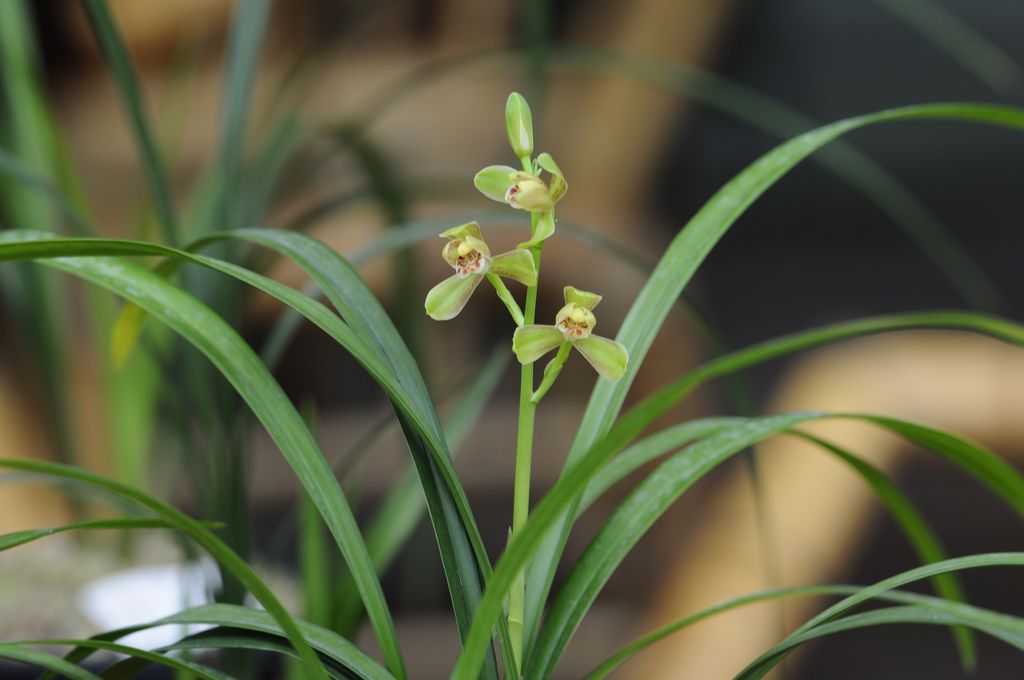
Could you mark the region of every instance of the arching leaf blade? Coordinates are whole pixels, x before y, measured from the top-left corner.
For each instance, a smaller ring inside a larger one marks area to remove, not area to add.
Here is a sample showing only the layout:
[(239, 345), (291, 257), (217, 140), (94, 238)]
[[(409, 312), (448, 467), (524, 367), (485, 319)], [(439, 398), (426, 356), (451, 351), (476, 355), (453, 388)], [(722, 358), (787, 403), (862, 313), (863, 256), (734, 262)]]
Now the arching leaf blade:
[[(126, 262), (110, 259), (64, 258), (43, 261), (92, 281), (122, 295), (171, 327), (195, 345), (220, 369), (248, 403), (281, 449), (317, 507), (351, 567), (366, 603), (369, 615), (390, 666), (399, 676), (404, 673), (391, 617), (356, 522), (338, 484), (312, 436), (291, 404), (255, 354), (222, 319), (191, 296), (152, 272)], [(66, 251), (71, 247), (68, 243), (16, 242), (17, 238), (30, 238), (37, 235), (6, 233), (0, 244), (0, 259), (36, 252), (41, 253)], [(297, 304), (311, 301), (293, 290), (240, 268), (196, 256), (187, 256), (216, 268), (233, 273)], [(182, 252), (150, 246), (146, 248), (127, 242), (114, 242), (104, 245), (86, 241), (82, 249), (109, 247), (127, 252), (159, 252), (184, 257)], [(320, 316), (323, 323), (344, 326), (336, 317), (320, 305), (309, 304), (307, 311)], [(357, 340), (349, 340), (354, 347), (360, 344)]]
[[(893, 109), (839, 121), (805, 133), (780, 145), (750, 165), (719, 190), (697, 213), (672, 241), (624, 319), (616, 339), (627, 348), (631, 359), (624, 378), (617, 382), (598, 381), (592, 393), (569, 454), (565, 470), (569, 469), (609, 431), (618, 415), (638, 370), (671, 307), (713, 247), (753, 202), (798, 163), (837, 138), (866, 126), (901, 121), (942, 119), (990, 124), (1024, 130), (1024, 111), (1008, 107), (962, 104), (936, 104)], [(527, 595), (527, 631), (533, 631), (538, 624), (545, 600), (568, 533), (571, 511), (546, 540), (529, 573)]]
[(102, 489), (116, 496), (132, 501), (188, 534), (194, 541), (234, 575), (266, 609), (269, 614), (277, 621), (306, 663), (310, 673), (319, 678), (327, 677), (318, 658), (302, 636), (295, 622), (277, 598), (245, 561), (200, 522), (153, 496), (123, 484), (75, 467), (40, 460), (0, 458), (0, 468), (4, 468), (27, 471), (60, 480), (68, 480)]

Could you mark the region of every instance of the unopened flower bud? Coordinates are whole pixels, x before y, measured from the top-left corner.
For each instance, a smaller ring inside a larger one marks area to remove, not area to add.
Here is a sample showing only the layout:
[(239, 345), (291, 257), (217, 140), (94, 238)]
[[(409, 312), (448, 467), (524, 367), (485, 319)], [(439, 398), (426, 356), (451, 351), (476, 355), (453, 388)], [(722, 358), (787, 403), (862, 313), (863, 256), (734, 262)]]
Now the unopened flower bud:
[(511, 93), (507, 101), (505, 111), (506, 128), (510, 145), (517, 157), (522, 158), (529, 158), (533, 152), (533, 136), (532, 115), (528, 104), (523, 96), (517, 93)]

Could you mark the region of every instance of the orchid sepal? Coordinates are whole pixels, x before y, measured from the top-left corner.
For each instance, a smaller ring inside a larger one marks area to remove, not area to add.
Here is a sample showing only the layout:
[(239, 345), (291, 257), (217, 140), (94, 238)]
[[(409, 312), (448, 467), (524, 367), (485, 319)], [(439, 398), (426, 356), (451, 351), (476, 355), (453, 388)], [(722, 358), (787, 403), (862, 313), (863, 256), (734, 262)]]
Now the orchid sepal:
[(452, 319), (460, 313), (479, 284), (483, 280), (483, 276), (475, 275), (464, 277), (454, 274), (433, 287), (427, 294), (424, 305), (426, 313), (432, 318), (439, 321)]
[(528, 249), (540, 244), (553, 235), (555, 231), (555, 221), (553, 211), (550, 210), (538, 215), (529, 241), (518, 244), (516, 248), (523, 249)]

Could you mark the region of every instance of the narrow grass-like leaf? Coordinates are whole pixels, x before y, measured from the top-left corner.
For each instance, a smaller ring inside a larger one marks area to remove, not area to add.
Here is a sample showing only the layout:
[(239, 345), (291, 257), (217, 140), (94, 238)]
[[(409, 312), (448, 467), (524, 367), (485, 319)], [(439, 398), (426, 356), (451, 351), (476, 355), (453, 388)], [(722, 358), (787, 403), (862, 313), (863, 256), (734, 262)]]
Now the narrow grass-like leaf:
[[(710, 418), (685, 423), (672, 427), (646, 438), (626, 449), (599, 471), (587, 487), (578, 512), (582, 512), (607, 489), (644, 464), (672, 450), (742, 422), (740, 418)], [(945, 560), (946, 555), (933, 531), (911, 502), (879, 471), (868, 463), (844, 450), (820, 439), (808, 436), (812, 441), (826, 448), (850, 465), (863, 477), (899, 524), (924, 563)], [(952, 601), (964, 601), (963, 589), (953, 575), (943, 575), (934, 579), (934, 586), (940, 595)], [(957, 629), (954, 633), (964, 666), (973, 667), (975, 660), (973, 642), (967, 630)]]
[[(546, 57), (549, 70), (603, 77), (622, 77), (702, 103), (781, 139), (793, 137), (816, 127), (817, 123), (775, 99), (739, 84), (681, 63), (623, 53), (599, 47), (576, 45), (560, 45), (550, 49)], [(966, 254), (940, 219), (894, 176), (856, 148), (839, 140), (815, 157), (823, 166), (858, 191), (892, 218), (936, 265), (947, 279), (972, 306), (991, 311), (1006, 306), (1005, 300), (983, 269)], [(420, 88), (469, 68), (477, 68), (488, 62), (519, 66), (522, 58), (520, 51), (485, 49), (433, 62), (382, 88), (354, 119), (369, 127), (387, 110)]]
[[(541, 630), (527, 669), (530, 678), (549, 678), (569, 640), (610, 575), (651, 525), (690, 486), (726, 458), (766, 437), (807, 421), (829, 416), (810, 413), (796, 413), (750, 420), (711, 436), (672, 456), (647, 477), (614, 512), (580, 558), (554, 602)], [(915, 424), (869, 416), (840, 414), (834, 417), (858, 419), (881, 426), (897, 434), (907, 431), (919, 433), (918, 439), (928, 441), (932, 450), (978, 478), (1024, 517), (1024, 477), (992, 453), (955, 436)], [(841, 453), (840, 458), (865, 478), (900, 523), (924, 559), (931, 560), (944, 556), (928, 526), (902, 495), (882, 476), (862, 462), (830, 445), (826, 445), (827, 452)], [(942, 594), (955, 601), (963, 598), (955, 582), (936, 583)], [(965, 660), (970, 661), (973, 655), (969, 642), (961, 638), (960, 645), (967, 644)]]
[[(282, 638), (286, 638), (280, 625), (266, 612), (236, 605), (220, 604), (209, 604), (184, 610), (164, 618), (102, 634), (95, 639), (114, 640), (142, 630), (165, 625), (211, 625), (260, 633)], [(327, 629), (301, 620), (295, 621), (305, 639), (313, 649), (357, 677), (367, 680), (394, 680), (394, 676), (389, 673), (379, 664), (346, 639)], [(81, 660), (81, 654), (76, 659)]]
[[(302, 234), (267, 230), (242, 229), (230, 235), (264, 246), (289, 257), (303, 267), (357, 334), (378, 349), (403, 391), (414, 402), (416, 410), (402, 425), (426, 496), (460, 630), (465, 635), (490, 568), (490, 564), (469, 503), (451, 461), (451, 455), (431, 400), (416, 363), (391, 320), (353, 267), (339, 255), (322, 243)], [(403, 421), (408, 417), (399, 410), (399, 419)]]
[[(102, 640), (50, 639), (37, 639), (0, 642), (0, 650), (7, 647), (36, 645), (57, 646), (71, 645), (81, 647), (108, 651), (133, 657), (145, 663), (143, 667), (153, 664), (158, 664), (173, 669), (190, 673), (206, 680), (231, 680), (230, 676), (203, 665), (178, 658), (134, 647)], [(106, 679), (113, 677), (105, 671), (100, 675)]]
[(841, 618), (836, 618), (858, 605), (900, 586), (925, 578), (967, 569), (997, 566), (1024, 566), (1024, 553), (992, 553), (952, 559), (907, 571), (864, 588), (827, 609), (801, 626), (783, 641), (767, 651), (739, 674), (737, 678), (761, 678), (796, 646), (817, 637), (857, 627), (902, 622), (944, 624), (968, 626), (997, 637), (1024, 651), (1024, 620), (1004, 614), (992, 612), (963, 604), (936, 599), (927, 606), (889, 609)]
[(938, 48), (997, 93), (1005, 97), (1018, 91), (1024, 79), (1024, 74), (1014, 60), (1003, 50), (944, 6), (931, 0), (875, 0), (879, 5), (931, 42)]
[(281, 627), (306, 662), (308, 671), (315, 677), (325, 678), (325, 672), (316, 655), (303, 637), (295, 622), (272, 592), (262, 581), (245, 561), (200, 522), (155, 497), (123, 484), (75, 467), (37, 460), (0, 458), (0, 468), (4, 468), (27, 471), (61, 480), (69, 480), (102, 489), (114, 495), (131, 501), (148, 510), (186, 533), (216, 560), (238, 578)]
[[(246, 400), (280, 448), (320, 511), (354, 573), (391, 670), (402, 676), (402, 664), (389, 612), (357, 526), (342, 492), (310, 433), (287, 398), (252, 351), (223, 320), (188, 294), (149, 271), (123, 261), (79, 258), (65, 258), (45, 262), (99, 284), (125, 297), (184, 336), (212, 360)], [(160, 254), (186, 258), (229, 273), (274, 295), (294, 306), (309, 303), (305, 311), (333, 330), (336, 338), (344, 337), (349, 347), (358, 347), (366, 362), (374, 363), (371, 354), (330, 311), (293, 290), (238, 267), (156, 246), (120, 241), (85, 241), (79, 243), (79, 251), (112, 254)], [(6, 233), (0, 240), (0, 259), (23, 256), (32, 251), (52, 255), (69, 254), (69, 241), (43, 241), (32, 244), (13, 242), (26, 234)]]
[(139, 150), (150, 193), (154, 201), (157, 217), (165, 239), (172, 245), (178, 245), (181, 239), (175, 214), (168, 175), (148, 120), (132, 59), (111, 15), (106, 0), (81, 0), (98, 45), (116, 83)]
[[(941, 219), (924, 204), (905, 184), (866, 154), (845, 140), (838, 140), (814, 156), (814, 160), (886, 213), (926, 255), (969, 305), (992, 312), (1007, 307), (1006, 299), (982, 267), (967, 254)], [(553, 63), (574, 73), (614, 74), (692, 99), (763, 131), (774, 137), (785, 140), (816, 128), (820, 124), (775, 99), (737, 83), (683, 64), (586, 46), (568, 46), (554, 54)]]
[(237, 228), (241, 213), (239, 193), (243, 159), (243, 145), (250, 107), (251, 93), (254, 84), (271, 7), (272, 0), (248, 0), (237, 5), (231, 27), (227, 50), (227, 67), (222, 104), (222, 123), (213, 210), (202, 231), (209, 231), (214, 228)]
[[(586, 675), (584, 680), (600, 680), (609, 674), (634, 656), (667, 637), (707, 618), (747, 605), (776, 599), (803, 596), (852, 595), (861, 591), (862, 587), (847, 585), (824, 585), (820, 586), (798, 586), (765, 590), (726, 600), (674, 621), (647, 634), (626, 646), (611, 656)], [(932, 604), (937, 598), (894, 590), (876, 595), (873, 599), (903, 603)]]
[[(297, 653), (283, 640), (259, 633), (239, 631), (235, 629), (215, 629), (188, 636), (172, 644), (161, 648), (162, 653), (168, 652), (219, 649), (244, 650), (270, 652), (293, 659), (298, 659)], [(114, 671), (118, 672), (117, 676), (128, 680), (137, 676), (139, 665), (133, 658), (119, 663), (105, 671), (106, 680), (112, 680)], [(351, 680), (356, 676), (349, 670), (341, 668), (327, 659), (324, 664), (328, 674), (334, 680)], [(303, 676), (294, 674), (286, 677), (300, 678)]]
[(646, 464), (672, 451), (677, 450), (695, 441), (718, 433), (746, 422), (747, 418), (733, 417), (719, 417), (694, 420), (672, 426), (649, 436), (623, 450), (597, 472), (587, 486), (577, 512), (582, 513), (599, 497), (611, 487)]
[[(1002, 339), (1020, 344), (1024, 335), (1020, 328), (1008, 322), (968, 313), (935, 313), (929, 314), (896, 316), (837, 325), (775, 340), (716, 360), (660, 391), (631, 412), (602, 443), (602, 448), (592, 455), (587, 469), (577, 475), (576, 482), (582, 487), (602, 461), (628, 442), (679, 399), (705, 380), (792, 352), (849, 337), (900, 328), (929, 327), (959, 328), (989, 334)], [(242, 269), (213, 260), (152, 245), (118, 241), (88, 240), (42, 240), (37, 242), (9, 243), (0, 248), (0, 258), (41, 257), (70, 253), (107, 254), (159, 254), (185, 258), (238, 277), (276, 296), (299, 309), (344, 344), (344, 328), (337, 319), (323, 308), (293, 291)], [(561, 501), (555, 512), (563, 511), (573, 496), (566, 496)], [(347, 338), (350, 351), (360, 346), (354, 338)], [(362, 361), (373, 373), (372, 358), (363, 357)], [(42, 238), (38, 235), (8, 235), (6, 239), (31, 237)], [(387, 383), (387, 376), (382, 371), (377, 379)], [(391, 394), (396, 401), (401, 401), (402, 394)]]
[(71, 231), (78, 236), (89, 236), (93, 235), (92, 227), (57, 187), (45, 177), (35, 172), (15, 156), (0, 148), (0, 171), (21, 183), (25, 188), (29, 188), (45, 196), (52, 206), (56, 210), (62, 215)]
[[(311, 622), (321, 625), (327, 625), (329, 621), (330, 594), (329, 559), (324, 538), (324, 527), (317, 508), (304, 493), (299, 500), (300, 507), (298, 529), (299, 555), (304, 617)], [(353, 582), (352, 587), (353, 596), (358, 600), (358, 590)]]
[(0, 644), (0, 657), (33, 665), (55, 673), (62, 673), (60, 677), (75, 680), (101, 680), (99, 676), (46, 652), (14, 646)]
[[(536, 529), (536, 525), (545, 521), (548, 528), (587, 481), (604, 460), (628, 442), (679, 399), (702, 382), (788, 353), (849, 337), (904, 328), (921, 327), (960, 328), (988, 334), (1011, 342), (1022, 343), (1024, 336), (1019, 327), (1004, 321), (967, 313), (937, 313), (931, 314), (896, 316), (837, 325), (782, 338), (716, 360), (660, 391), (631, 412), (602, 443), (601, 448), (589, 456), (588, 466), (574, 475), (577, 486), (556, 502), (550, 501), (538, 507), (538, 511), (554, 509), (555, 517), (534, 514), (535, 531), (544, 532), (546, 528)], [(185, 257), (243, 278), (249, 277), (252, 284), (277, 295), (297, 307), (302, 306), (298, 300), (292, 300), (271, 285), (245, 270), (237, 271), (226, 264), (145, 244), (88, 240), (64, 240), (58, 248), (52, 243), (12, 243), (0, 249), (0, 257), (40, 257), (70, 252), (69, 246), (75, 246), (73, 252), (116, 254), (121, 253), (159, 254)], [(326, 319), (337, 319), (322, 309), (321, 318), (306, 308), (305, 313), (327, 330), (330, 326)]]
[(778, 647), (776, 652), (771, 658), (760, 660), (735, 676), (735, 680), (757, 680), (763, 677), (791, 651), (802, 644), (841, 632), (871, 627), (898, 624), (947, 625), (962, 628), (969, 628), (987, 634), (1024, 652), (1024, 621), (991, 611), (981, 609), (949, 611), (939, 606), (918, 607), (908, 606), (904, 607), (892, 607), (865, 613), (852, 615), (817, 627), (799, 635), (787, 639), (786, 643)]
[(624, 502), (620, 504), (581, 557), (553, 603), (540, 631), (525, 668), (525, 676), (539, 679), (550, 678), (562, 653), (590, 605), (614, 569), (653, 523), (681, 494), (705, 474), (727, 458), (770, 436), (805, 421), (822, 417), (817, 413), (794, 413), (749, 420), (711, 435), (670, 457), (633, 490)]
[[(471, 678), (486, 640), (484, 627), (490, 623), (490, 617), (500, 616), (503, 595), (518, 571), (535, 552), (549, 528), (561, 519), (562, 513), (571, 512), (578, 497), (597, 469), (675, 403), (670, 394), (659, 392), (630, 411), (574, 466), (563, 475), (549, 494), (537, 505), (530, 520), (520, 534), (512, 540), (495, 569), (474, 620), (474, 626), (458, 663), (454, 677)], [(1024, 489), (1024, 482), (1013, 468), (1006, 466), (998, 471), (998, 475), (1013, 480), (1014, 489), (992, 489), (1000, 493), (1011, 505), (1019, 510), (1024, 502), (1024, 495), (1015, 489)], [(989, 460), (969, 461), (965, 459), (955, 461), (980, 478), (989, 474), (991, 465)], [(952, 459), (954, 455), (963, 453), (983, 459), (991, 457), (989, 453), (975, 447), (962, 451), (938, 451)], [(723, 442), (723, 446), (735, 446), (735, 439), (740, 433), (727, 432), (722, 435), (733, 434), (734, 439)], [(704, 445), (716, 438), (712, 437), (699, 444)], [(804, 413), (804, 418), (814, 417)]]
[[(948, 557), (935, 532), (912, 501), (881, 471), (863, 459), (832, 443), (811, 435), (797, 432), (798, 435), (825, 449), (853, 468), (870, 486), (876, 496), (899, 526), (922, 562), (926, 564), (943, 561)], [(977, 657), (973, 636), (968, 629), (957, 627), (952, 630), (963, 669), (968, 672), (975, 668)], [(931, 582), (937, 594), (947, 600), (954, 602), (966, 602), (963, 587), (954, 572), (935, 576)], [(890, 429), (896, 429), (906, 424), (894, 422)]]
[[(379, 573), (386, 571), (421, 519), (424, 508), (423, 500), (417, 491), (419, 480), (414, 471), (409, 471), (393, 488), (365, 532), (367, 548)], [(510, 356), (506, 347), (499, 347), (475, 376), (475, 380), (445, 424), (446, 437), (453, 454), (458, 452), (470, 430), (491, 398), (510, 360)], [(341, 586), (336, 625), (341, 631), (350, 630), (362, 612), (359, 600), (353, 596), (351, 587)]]
[[(154, 519), (126, 518), (117, 519), (89, 520), (56, 527), (26, 530), (0, 535), (0, 551), (12, 548), (57, 534), (69, 531), (103, 529), (179, 528), (175, 525), (165, 520)], [(204, 523), (209, 528), (215, 528), (218, 523)]]
[[(0, 143), (30, 171), (47, 178), (56, 177), (57, 132), (45, 100), (40, 59), (29, 3), (19, 0), (0, 3)], [(77, 443), (74, 437), (71, 410), (65, 385), (67, 353), (64, 339), (68, 336), (57, 280), (33, 268), (18, 267), (13, 270), (8, 269), (0, 282), (10, 287), (5, 296), (16, 319), (15, 330), (24, 334), (24, 345), (42, 378), (42, 397), (46, 406), (52, 440), (57, 456), (66, 461), (77, 459)], [(43, 196), (3, 180), (0, 184), (0, 224), (5, 228), (36, 229), (53, 229), (54, 217), (51, 202)]]
[[(276, 652), (299, 660), (298, 654), (286, 643), (268, 640), (258, 634), (246, 633), (226, 636), (205, 635), (201, 633), (184, 638), (173, 644), (161, 647), (153, 651), (163, 655), (172, 656), (167, 653), (188, 650), (234, 650), (238, 649)], [(146, 659), (130, 655), (106, 667), (102, 673), (103, 680), (136, 680), (152, 663)], [(325, 669), (331, 680), (349, 680), (331, 667), (330, 663), (324, 662)], [(183, 671), (177, 674), (181, 680), (190, 680), (193, 676), (184, 669), (177, 669)], [(219, 677), (225, 680), (236, 680), (236, 676), (221, 673)]]
[[(961, 104), (937, 104), (893, 109), (839, 121), (796, 137), (765, 154), (720, 189), (673, 239), (625, 318), (616, 339), (627, 347), (631, 359), (625, 375), (619, 382), (599, 381), (594, 389), (569, 453), (565, 469), (570, 469), (610, 430), (649, 348), (674, 302), (717, 242), (754, 201), (798, 163), (833, 140), (865, 126), (897, 121), (942, 119), (979, 122), (1024, 130), (1024, 110), (1005, 107)], [(538, 553), (528, 577), (526, 624), (530, 634), (538, 625), (553, 575), (568, 534), (571, 512), (566, 515)]]
[(308, 137), (308, 131), (302, 126), (297, 111), (282, 116), (267, 134), (266, 139), (261, 146), (246, 179), (246, 190), (243, 195), (244, 205), (241, 209), (241, 224), (252, 225), (267, 223), (267, 214), (281, 186), (287, 169), (298, 147)]
[[(861, 589), (856, 593), (829, 607), (802, 625), (777, 647), (767, 651), (760, 659), (766, 659), (773, 656), (775, 651), (789, 640), (842, 615), (859, 605), (881, 594), (910, 583), (944, 574), (970, 569), (1003, 566), (1024, 566), (1024, 553), (992, 553), (954, 558), (909, 570)], [(759, 662), (755, 661), (751, 668)]]

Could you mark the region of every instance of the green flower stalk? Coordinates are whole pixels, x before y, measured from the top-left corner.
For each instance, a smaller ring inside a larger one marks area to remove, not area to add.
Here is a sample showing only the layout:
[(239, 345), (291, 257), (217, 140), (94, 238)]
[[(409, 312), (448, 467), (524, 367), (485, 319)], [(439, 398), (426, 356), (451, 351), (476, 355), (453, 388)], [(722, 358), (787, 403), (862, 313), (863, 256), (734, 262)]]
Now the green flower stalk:
[(430, 317), (436, 320), (449, 320), (460, 313), (479, 284), (485, 277), (491, 282), (499, 296), (509, 309), (518, 327), (524, 322), (522, 312), (500, 277), (510, 278), (528, 286), (536, 286), (537, 274), (533, 258), (529, 252), (519, 249), (493, 256), (483, 237), (478, 223), (470, 222), (443, 232), (440, 237), (449, 239), (442, 251), (442, 258), (455, 270), (455, 274), (435, 286), (428, 292), (425, 302), (425, 310)]
[(535, 405), (551, 387), (561, 370), (572, 348), (577, 349), (598, 373), (601, 377), (615, 381), (621, 379), (628, 365), (628, 352), (622, 344), (601, 336), (592, 335), (597, 323), (593, 310), (603, 298), (599, 295), (567, 286), (564, 290), (565, 304), (557, 314), (554, 325), (524, 325), (516, 329), (513, 338), (513, 349), (519, 361), (524, 365), (531, 364), (555, 348), (559, 348), (558, 354), (545, 368), (542, 383), (530, 398)]
[[(570, 287), (565, 287), (565, 307), (557, 314), (554, 326), (534, 325), (542, 244), (555, 233), (554, 208), (569, 188), (563, 173), (550, 154), (542, 153), (531, 159), (534, 147), (533, 128), (529, 106), (521, 95), (514, 93), (508, 99), (505, 110), (506, 130), (511, 148), (520, 161), (522, 170), (500, 164), (486, 167), (474, 176), (474, 186), (488, 198), (531, 213), (531, 237), (515, 250), (492, 257), (476, 222), (460, 225), (441, 234), (448, 241), (441, 254), (456, 273), (430, 290), (425, 301), (426, 312), (434, 319), (445, 320), (457, 316), (484, 277), (490, 280), (518, 326), (513, 337), (513, 349), (522, 364), (516, 450), (511, 537), (523, 529), (529, 515), (529, 495), (536, 405), (556, 379), (572, 348), (576, 347), (603, 377), (616, 380), (624, 374), (628, 359), (623, 345), (591, 334), (597, 320), (592, 311), (602, 297)], [(508, 628), (515, 663), (521, 667), (524, 643), (525, 575), (520, 571), (508, 591)], [(546, 368), (540, 387), (535, 392), (533, 362), (558, 346), (559, 352)], [(527, 286), (524, 307), (520, 307), (499, 277), (515, 279)]]

